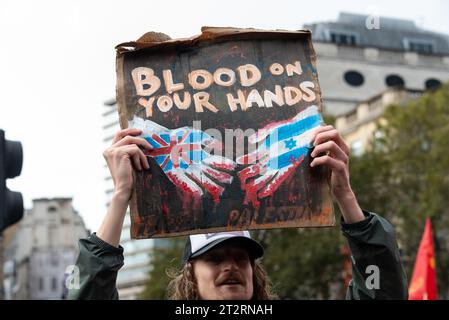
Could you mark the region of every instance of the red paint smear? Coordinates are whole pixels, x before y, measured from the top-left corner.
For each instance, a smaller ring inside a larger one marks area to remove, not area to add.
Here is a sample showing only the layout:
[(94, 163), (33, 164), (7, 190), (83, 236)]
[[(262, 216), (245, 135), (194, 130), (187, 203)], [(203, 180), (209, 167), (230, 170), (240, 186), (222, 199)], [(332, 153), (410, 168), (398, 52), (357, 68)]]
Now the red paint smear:
[(293, 157), (291, 157), (290, 161), (293, 165), (289, 169), (280, 176), (279, 177), (275, 177), (272, 182), (261, 191), (259, 195), (261, 198), (266, 197), (272, 195), (272, 193), (278, 189), (279, 187), (290, 175), (303, 160), (304, 156), (303, 155), (296, 159)]
[(198, 191), (193, 189), (185, 182), (180, 180), (174, 173), (168, 172), (167, 175), (176, 186), (181, 193), (180, 197), (182, 202), (182, 209), (184, 213), (189, 212), (189, 208), (192, 207), (193, 212), (192, 217), (194, 220), (197, 213), (201, 212), (201, 195)]
[(220, 181), (230, 183), (232, 176), (229, 174), (225, 172), (211, 170), (211, 169), (206, 167), (205, 170), (206, 174), (207, 173), (216, 179)]
[(257, 193), (260, 188), (260, 186), (264, 184), (265, 180), (262, 181), (255, 185), (255, 179), (254, 179), (247, 183), (246, 181), (250, 178), (255, 176), (264, 174), (267, 170), (266, 167), (261, 164), (257, 164), (246, 168), (239, 172), (238, 176), (239, 176), (241, 183), (241, 188), (245, 191), (245, 195), (244, 204), (248, 204), (252, 203), (255, 208), (258, 209), (261, 203), (258, 200)]
[(266, 171), (266, 167), (261, 164), (257, 164), (250, 166), (241, 170), (238, 174), (241, 184), (241, 188), (246, 191), (246, 184), (247, 186), (246, 180), (257, 175), (261, 175), (265, 173)]
[(211, 184), (210, 182), (205, 181), (203, 182), (198, 180), (196, 177), (192, 176), (191, 177), (192, 179), (199, 184), (204, 186), (205, 188), (212, 196), (215, 204), (218, 204), (219, 202), (219, 198), (222, 193), (224, 190), (224, 188), (220, 186)]
[(231, 163), (218, 162), (212, 161), (208, 163), (215, 168), (232, 171), (234, 169), (235, 165)]
[(170, 172), (168, 172), (167, 175), (177, 187), (184, 191), (189, 192), (195, 194), (200, 197), (201, 197), (201, 195), (198, 191), (191, 188), (186, 182), (182, 181), (174, 174)]
[(152, 175), (151, 173), (149, 174), (145, 177), (144, 184), (146, 189), (153, 190), (154, 188), (152, 182), (151, 184), (152, 180)]
[(296, 202), (299, 198), (299, 196), (297, 195), (289, 194), (288, 197), (288, 201), (291, 203), (296, 203)]
[(178, 127), (179, 126), (180, 116), (177, 114), (176, 114), (172, 117), (174, 117), (174, 121), (173, 122), (175, 127)]
[(161, 209), (164, 216), (166, 217), (169, 215), (170, 209), (169, 211), (168, 200), (168, 192), (163, 190), (160, 191), (161, 203)]
[(219, 197), (222, 193), (224, 190), (224, 188), (220, 186), (213, 185), (207, 182), (204, 183), (204, 184), (209, 193), (212, 195), (215, 205), (219, 203)]
[(259, 210), (260, 204), (260, 203), (258, 199), (258, 190), (264, 185), (266, 180), (263, 180), (256, 184), (254, 179), (245, 185), (245, 195), (244, 204), (248, 204), (252, 203), (255, 208)]
[(197, 214), (202, 212), (201, 203), (201, 196), (192, 193), (180, 191), (180, 197), (182, 202), (182, 206), (183, 214), (189, 214), (194, 220), (197, 215)]
[(259, 210), (260, 204), (259, 199), (272, 195), (279, 187), (291, 174), (296, 168), (303, 160), (305, 156), (301, 156), (296, 160), (293, 156), (290, 160), (292, 166), (285, 172), (279, 176), (275, 176), (271, 182), (266, 185), (266, 181), (272, 177), (268, 177), (264, 180), (260, 181), (256, 184), (254, 178), (247, 183), (247, 180), (256, 176), (264, 174), (267, 170), (265, 166), (261, 164), (254, 165), (246, 168), (239, 172), (238, 176), (241, 182), (241, 188), (245, 191), (245, 195), (244, 204), (248, 204), (252, 203), (255, 208)]

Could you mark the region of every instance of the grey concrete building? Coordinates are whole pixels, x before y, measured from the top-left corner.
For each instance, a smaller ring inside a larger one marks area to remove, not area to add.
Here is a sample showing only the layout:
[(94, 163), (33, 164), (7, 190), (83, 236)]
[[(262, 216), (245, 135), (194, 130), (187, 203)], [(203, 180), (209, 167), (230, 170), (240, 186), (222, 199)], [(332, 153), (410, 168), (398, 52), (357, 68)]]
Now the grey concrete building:
[(357, 104), (384, 91), (388, 88), (397, 86), (406, 87), (412, 90), (424, 90), (438, 85), (443, 82), (449, 80), (449, 36), (424, 30), (416, 26), (413, 21), (381, 17), (371, 17), (357, 14), (341, 13), (336, 21), (315, 23), (303, 26), (312, 31), (312, 36), (317, 57), (317, 68), (323, 99), (325, 112), (337, 116), (354, 110)]
[(423, 90), (414, 90), (403, 88), (388, 88), (385, 91), (358, 103), (353, 111), (347, 113), (336, 118), (335, 126), (351, 149), (352, 154), (358, 156), (369, 150), (369, 147), (372, 140), (380, 137), (380, 133), (377, 129), (377, 121), (383, 124), (387, 124), (382, 117), (386, 108), (390, 105), (405, 105), (411, 101), (418, 99), (422, 96)]
[(75, 261), (78, 253), (78, 239), (87, 237), (88, 231), (85, 227), (82, 217), (73, 208), (71, 198), (33, 199), (33, 207), (25, 212), (24, 218), (19, 223), (15, 233), (5, 250), (5, 296), (9, 299), (63, 299), (66, 292), (65, 283), (65, 273)]

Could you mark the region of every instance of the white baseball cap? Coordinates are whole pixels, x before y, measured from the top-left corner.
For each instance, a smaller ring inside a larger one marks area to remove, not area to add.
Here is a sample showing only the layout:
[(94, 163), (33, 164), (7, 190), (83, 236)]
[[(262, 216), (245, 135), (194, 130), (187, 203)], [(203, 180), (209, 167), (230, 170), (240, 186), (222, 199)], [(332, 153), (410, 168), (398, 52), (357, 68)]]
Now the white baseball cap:
[(232, 239), (238, 241), (248, 252), (249, 256), (253, 259), (263, 256), (264, 252), (263, 248), (260, 243), (252, 239), (248, 231), (234, 231), (230, 232), (212, 233), (190, 235), (187, 240), (182, 259), (183, 266), (188, 261), (210, 250), (219, 244)]

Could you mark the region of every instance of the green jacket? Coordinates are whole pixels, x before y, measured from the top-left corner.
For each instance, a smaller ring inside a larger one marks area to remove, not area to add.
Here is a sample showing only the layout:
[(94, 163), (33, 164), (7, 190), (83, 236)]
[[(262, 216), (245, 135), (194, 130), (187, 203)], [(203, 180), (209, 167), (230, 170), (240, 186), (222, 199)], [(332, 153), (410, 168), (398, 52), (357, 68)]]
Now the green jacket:
[[(348, 240), (351, 253), (353, 277), (349, 284), (346, 299), (407, 299), (408, 295), (406, 276), (402, 265), (393, 227), (387, 220), (375, 214), (364, 211), (366, 219), (357, 223), (349, 224), (341, 222), (341, 228), (344, 235)], [(117, 248), (108, 244), (93, 234), (89, 237), (79, 241), (80, 252), (76, 264), (79, 271), (79, 289), (74, 288), (69, 290), (69, 299), (118, 299), (116, 284), (117, 273), (123, 265), (123, 247)]]

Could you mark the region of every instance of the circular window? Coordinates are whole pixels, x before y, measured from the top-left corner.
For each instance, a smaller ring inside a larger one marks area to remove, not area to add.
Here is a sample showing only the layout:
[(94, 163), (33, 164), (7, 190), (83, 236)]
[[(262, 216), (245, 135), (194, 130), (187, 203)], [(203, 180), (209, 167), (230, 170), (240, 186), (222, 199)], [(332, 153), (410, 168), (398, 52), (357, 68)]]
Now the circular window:
[(403, 78), (397, 75), (390, 75), (386, 77), (385, 81), (387, 86), (390, 87), (404, 87), (405, 85)]
[(427, 90), (436, 89), (441, 85), (441, 81), (440, 81), (437, 79), (428, 79), (425, 83), (425, 87)]
[(364, 82), (364, 78), (362, 74), (356, 71), (349, 71), (344, 74), (344, 78), (347, 83), (352, 86), (361, 86)]

